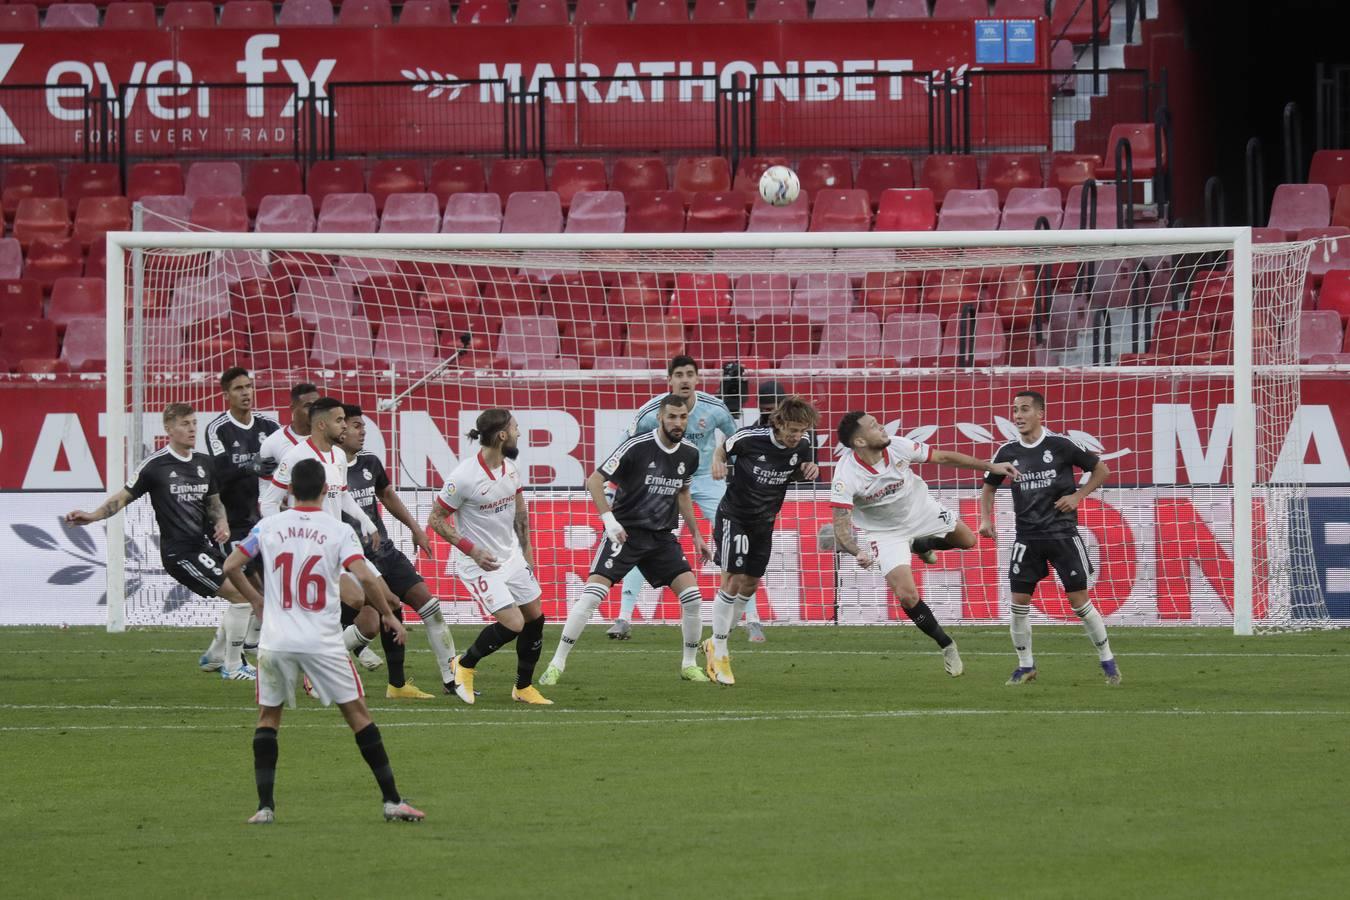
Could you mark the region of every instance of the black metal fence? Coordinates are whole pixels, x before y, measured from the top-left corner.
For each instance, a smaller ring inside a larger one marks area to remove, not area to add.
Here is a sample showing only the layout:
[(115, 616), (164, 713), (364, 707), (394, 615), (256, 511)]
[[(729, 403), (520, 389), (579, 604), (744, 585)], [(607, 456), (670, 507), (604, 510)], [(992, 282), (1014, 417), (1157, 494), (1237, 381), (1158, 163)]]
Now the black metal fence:
[(318, 126), (309, 145), (312, 159), (359, 155), (378, 157), (417, 157), (473, 155), (510, 156), (516, 141), (513, 107), (520, 101), (505, 79), (424, 80), (329, 83), (325, 97), (313, 103)]
[(83, 84), (67, 85), (0, 85), (0, 161), (87, 162), (103, 158), (110, 136), (105, 111), (101, 101)]

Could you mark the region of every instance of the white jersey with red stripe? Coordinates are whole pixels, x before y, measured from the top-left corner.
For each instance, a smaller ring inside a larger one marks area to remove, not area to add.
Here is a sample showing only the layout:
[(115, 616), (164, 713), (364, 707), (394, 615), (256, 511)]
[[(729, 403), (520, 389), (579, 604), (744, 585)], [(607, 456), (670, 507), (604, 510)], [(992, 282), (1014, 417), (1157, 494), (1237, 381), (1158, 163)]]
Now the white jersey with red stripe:
[(324, 467), (326, 478), (326, 492), (322, 505), (324, 510), (340, 521), (344, 510), (343, 496), (348, 490), (347, 468), (348, 460), (345, 452), (333, 446), (326, 452), (318, 450), (311, 438), (306, 438), (300, 443), (295, 445), (284, 454), (271, 478), (272, 485), (284, 492), (289, 492), (292, 471), (297, 463), (307, 459), (318, 461)]
[(258, 467), (265, 476), (270, 476), (287, 452), (295, 446), (305, 441), (307, 437), (297, 434), (290, 425), (272, 432), (261, 443), (258, 453)]
[(262, 557), (264, 608), (259, 644), (260, 650), (307, 653), (344, 652), (340, 615), (339, 582), (342, 571), (365, 556), (353, 528), (317, 507), (305, 506), (287, 510), (262, 520), (239, 546), (248, 557)]
[(881, 452), (881, 458), (875, 466), (865, 463), (851, 450), (846, 451), (837, 464), (831, 491), (831, 507), (853, 508), (853, 522), (865, 531), (895, 531), (911, 533), (925, 525), (929, 516), (929, 495), (926, 483), (911, 470), (911, 463), (927, 462), (931, 454), (930, 446), (896, 436)]
[[(461, 461), (449, 475), (436, 499), (443, 509), (455, 515), (457, 531), (476, 546), (484, 548), (502, 562), (522, 553), (514, 527), (516, 495), (523, 491), (524, 480), (514, 461), (505, 458), (499, 467), (489, 469), (480, 453)], [(456, 550), (461, 566), (468, 561), (468, 557)]]

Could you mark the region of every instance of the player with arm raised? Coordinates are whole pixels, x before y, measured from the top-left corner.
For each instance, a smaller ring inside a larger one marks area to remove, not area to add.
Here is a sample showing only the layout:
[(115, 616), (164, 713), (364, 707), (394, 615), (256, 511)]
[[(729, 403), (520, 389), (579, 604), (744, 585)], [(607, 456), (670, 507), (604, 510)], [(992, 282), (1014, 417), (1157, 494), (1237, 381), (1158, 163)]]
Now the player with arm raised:
[[(251, 605), (262, 623), (257, 691), (259, 713), (253, 739), (258, 808), (248, 824), (270, 824), (276, 819), (274, 791), (283, 703), (293, 704), (296, 685), (305, 676), (323, 705), (337, 704), (381, 790), (385, 820), (422, 821), (424, 814), (406, 802), (399, 793), (382, 738), (365, 705), (363, 686), (345, 651), (339, 619), (339, 587), (344, 571), (353, 574), (370, 592), (379, 593), (379, 578), (366, 563), (357, 537), (346, 524), (328, 515), (319, 504), (328, 486), (325, 468), (315, 459), (298, 460), (289, 474), (296, 507), (264, 519), (225, 561), (224, 570), (231, 583)], [(264, 591), (261, 596), (243, 571), (255, 557), (262, 560)], [(386, 610), (384, 623), (402, 639), (401, 624)]]
[[(350, 494), (347, 475), (347, 455), (339, 446), (347, 429), (342, 402), (330, 397), (323, 397), (308, 406), (309, 435), (284, 454), (269, 481), (261, 488), (260, 507), (264, 518), (278, 514), (287, 500), (292, 469), (300, 461), (311, 458), (321, 464), (327, 476), (327, 492), (322, 504), (325, 511), (339, 521), (347, 514), (356, 522), (362, 538), (368, 541), (372, 551), (379, 551), (381, 542), (378, 529)], [(382, 613), (388, 609), (382, 590), (365, 593), (368, 610), (352, 598), (360, 589), (352, 579), (342, 579), (343, 603), (360, 611), (354, 623), (343, 630), (344, 641), (365, 667), (374, 670), (383, 662), (368, 646), (380, 630), (377, 612)]]
[[(711, 477), (711, 464), (719, 433), (724, 438), (732, 434), (737, 426), (725, 403), (711, 394), (697, 390), (699, 375), (697, 364), (692, 357), (681, 355), (673, 358), (668, 365), (668, 379), (669, 393), (684, 398), (689, 406), (689, 420), (684, 439), (695, 445), (700, 454), (699, 470), (694, 475), (690, 490), (691, 498), (708, 522), (712, 522), (726, 488), (725, 483)], [(631, 635), (632, 614), (643, 585), (642, 573), (634, 567), (623, 580), (620, 613), (607, 633), (611, 639), (628, 639)], [(652, 432), (658, 425), (659, 407), (666, 393), (651, 399), (639, 410), (629, 431), (629, 437)], [(752, 640), (763, 641), (763, 635), (753, 597), (747, 607), (747, 628)]]
[(812, 433), (820, 417), (814, 407), (801, 397), (789, 396), (780, 401), (769, 417), (767, 427), (743, 427), (718, 445), (711, 469), (712, 477), (727, 480), (727, 490), (717, 510), (712, 542), (716, 560), (723, 572), (712, 615), (712, 638), (704, 643), (706, 671), (711, 680), (724, 685), (735, 684), (726, 641), (745, 604), (752, 598), (770, 560), (774, 527), (791, 481), (813, 481), (817, 476)]
[(533, 685), (533, 676), (541, 651), (545, 620), (540, 603), (541, 589), (533, 573), (534, 562), (523, 477), (517, 466), (519, 426), (508, 410), (496, 408), (482, 412), (467, 437), (480, 442), (480, 452), (464, 459), (451, 472), (436, 499), (427, 525), (454, 548), (457, 572), (469, 592), (495, 621), (485, 627), (465, 654), (458, 658), (453, 668), (453, 690), (467, 705), (475, 703), (474, 678), (480, 660), (515, 640), (518, 670), (511, 694), (514, 701), (535, 705), (552, 705)]
[[(890, 437), (876, 418), (861, 411), (847, 412), (838, 426), (838, 437), (845, 450), (836, 467), (831, 494), (836, 548), (856, 557), (859, 566), (865, 569), (877, 564), (889, 587), (915, 625), (938, 644), (943, 654), (945, 672), (956, 678), (964, 669), (957, 647), (920, 596), (911, 569), (912, 545), (918, 538), (931, 538), (931, 545), (946, 549), (969, 549), (976, 545), (977, 536), (955, 515), (932, 498), (925, 482), (912, 471), (911, 464), (928, 462), (1017, 477), (1015, 469), (1008, 463), (988, 463), (960, 453), (930, 448), (901, 437)], [(865, 543), (855, 541), (854, 518), (865, 534)]]
[[(673, 531), (682, 517), (692, 536), (695, 553), (702, 559), (710, 559), (710, 552), (696, 524), (690, 486), (699, 463), (698, 448), (683, 438), (690, 410), (684, 397), (672, 394), (661, 399), (657, 428), (623, 442), (585, 482), (604, 526), (604, 537), (580, 597), (569, 612), (559, 645), (540, 683), (547, 686), (557, 683), (565, 669), (567, 658), (590, 618), (607, 595), (612, 584), (636, 566), (649, 584), (659, 587), (669, 585), (680, 601), (683, 646), (680, 673), (684, 681), (709, 682), (696, 660), (701, 636), (701, 595), (696, 578)], [(604, 488), (607, 481), (617, 486), (612, 509)]]
[[(207, 447), (213, 462), (230, 529), (229, 548), (247, 536), (259, 518), (257, 456), (265, 439), (280, 428), (275, 419), (254, 412), (255, 391), (254, 380), (247, 369), (237, 366), (224, 370), (219, 382), (226, 399), (227, 410), (210, 421), (206, 427)], [(216, 671), (222, 666), (224, 647), (231, 638), (221, 626), (217, 631), (212, 644), (198, 662), (203, 671)], [(258, 634), (256, 620), (250, 615), (244, 638), (245, 653), (256, 649)]]
[(166, 407), (162, 417), (169, 444), (145, 459), (126, 486), (110, 496), (94, 511), (73, 510), (64, 518), (71, 525), (88, 525), (116, 514), (143, 495), (149, 494), (159, 532), (161, 561), (167, 574), (199, 596), (224, 599), (229, 604), (223, 612), (221, 630), (229, 635), (220, 672), (224, 680), (254, 680), (257, 671), (242, 660), (244, 635), (250, 611), (248, 603), (233, 586), (224, 583), (222, 564), (224, 557), (219, 547), (229, 538), (229, 526), (210, 457), (194, 450), (196, 439), (196, 416), (192, 405), (174, 402)]
[[(1008, 574), (1011, 594), (1011, 635), (1019, 662), (1006, 684), (1021, 685), (1036, 679), (1030, 619), (1031, 603), (1036, 586), (1053, 566), (1074, 611), (1096, 649), (1107, 684), (1119, 685), (1122, 677), (1110, 646), (1104, 621), (1091, 601), (1088, 592), (1089, 577), (1093, 570), (1086, 547), (1077, 530), (1077, 509), (1081, 501), (1102, 485), (1111, 473), (1100, 459), (1070, 439), (1044, 429), (1045, 398), (1039, 391), (1025, 390), (1014, 395), (1012, 419), (1020, 437), (1001, 446), (993, 460), (1014, 466), (1019, 474), (1012, 485), (1016, 530)], [(980, 535), (995, 539), (994, 496), (1004, 477), (994, 472), (986, 475), (980, 499)], [(1087, 482), (1079, 487), (1073, 468), (1091, 472)]]
[[(367, 559), (381, 575), (386, 600), (399, 620), (403, 619), (402, 604), (416, 609), (426, 626), (428, 641), (437, 660), (443, 683), (450, 681), (453, 647), (439, 605), (413, 564), (389, 539), (380, 507), (381, 502), (394, 517), (409, 529), (414, 544), (431, 558), (430, 544), (422, 527), (412, 516), (393, 487), (383, 464), (376, 454), (364, 451), (366, 421), (360, 406), (343, 404), (346, 428), (340, 445), (347, 458), (349, 494), (375, 525), (381, 537), (379, 550), (365, 548)], [(380, 634), (387, 665), (386, 699), (430, 699), (432, 695), (422, 691), (404, 676), (405, 650), (383, 629)], [(359, 534), (359, 525), (349, 517), (343, 517)], [(343, 607), (344, 626), (346, 621), (350, 608)]]

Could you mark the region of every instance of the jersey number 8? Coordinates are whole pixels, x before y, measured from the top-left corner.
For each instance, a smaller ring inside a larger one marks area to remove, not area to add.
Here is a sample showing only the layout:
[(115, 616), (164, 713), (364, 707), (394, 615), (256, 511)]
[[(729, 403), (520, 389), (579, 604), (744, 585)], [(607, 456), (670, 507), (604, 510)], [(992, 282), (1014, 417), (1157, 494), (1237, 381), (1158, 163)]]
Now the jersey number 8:
[(293, 578), (295, 557), (291, 552), (278, 555), (274, 563), (274, 570), (281, 570), (282, 588), (282, 609), (290, 609), (295, 602), (304, 610), (315, 612), (321, 611), (326, 605), (327, 585), (323, 575), (312, 571), (323, 559), (317, 555), (306, 558), (300, 566), (297, 578)]

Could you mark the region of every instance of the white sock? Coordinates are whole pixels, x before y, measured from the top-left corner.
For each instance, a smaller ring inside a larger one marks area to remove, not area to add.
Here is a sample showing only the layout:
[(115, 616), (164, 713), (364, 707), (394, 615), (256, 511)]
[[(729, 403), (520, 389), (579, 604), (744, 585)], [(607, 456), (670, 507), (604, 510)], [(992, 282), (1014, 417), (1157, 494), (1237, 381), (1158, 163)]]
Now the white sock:
[(236, 604), (230, 603), (222, 615), (222, 624), (225, 640), (225, 667), (232, 670), (240, 667), (245, 634), (251, 609), (249, 604)]
[(346, 648), (351, 653), (358, 654), (368, 646), (375, 636), (367, 636), (360, 632), (356, 625), (352, 624), (343, 630), (343, 641)]
[(1034, 668), (1034, 659), (1032, 649), (1032, 630), (1029, 618), (1030, 614), (1030, 605), (1012, 604), (1010, 632), (1013, 644), (1017, 654), (1019, 668)]
[(561, 670), (565, 670), (566, 660), (589, 620), (600, 604), (607, 597), (608, 589), (596, 584), (586, 584), (583, 589), (581, 595), (569, 611), (559, 643), (550, 664)]
[(245, 633), (244, 644), (245, 650), (255, 650), (259, 641), (261, 624), (250, 608), (250, 614), (247, 627)]
[(1074, 609), (1074, 613), (1081, 619), (1085, 632), (1096, 648), (1101, 662), (1113, 659), (1113, 654), (1108, 641), (1106, 629), (1104, 621), (1094, 605), (1089, 601), (1082, 607)]
[(712, 637), (714, 648), (714, 653), (720, 658), (728, 655), (727, 639), (735, 623), (735, 616), (739, 602), (739, 598), (720, 590), (716, 594), (712, 616)]
[(733, 622), (733, 628), (741, 622), (742, 616), (745, 611), (748, 602), (747, 598), (741, 595), (734, 595)]
[(701, 592), (696, 585), (688, 588), (679, 595), (679, 601), (681, 605), (681, 626), (683, 642), (681, 667), (683, 668), (697, 664), (697, 654), (701, 641), (702, 632), (701, 617)]
[[(755, 592), (747, 595), (739, 595), (737, 599), (744, 611), (746, 621), (751, 622), (760, 623), (761, 619), (757, 607), (756, 596)], [(736, 620), (739, 621), (739, 614)]]
[(639, 569), (635, 568), (628, 572), (622, 580), (621, 603), (620, 611), (617, 618), (631, 622), (636, 604), (645, 581)]
[(424, 623), (428, 642), (437, 661), (444, 684), (450, 682), (452, 677), (450, 661), (456, 654), (455, 646), (448, 626), (441, 611), (438, 599), (433, 597), (417, 613)]
[(218, 661), (223, 660), (226, 646), (224, 627), (224, 613), (222, 613), (222, 622), (217, 626), (212, 641), (209, 646), (204, 655), (211, 661)]

